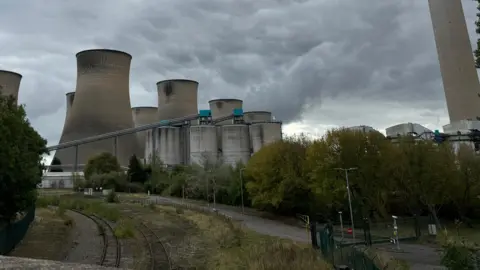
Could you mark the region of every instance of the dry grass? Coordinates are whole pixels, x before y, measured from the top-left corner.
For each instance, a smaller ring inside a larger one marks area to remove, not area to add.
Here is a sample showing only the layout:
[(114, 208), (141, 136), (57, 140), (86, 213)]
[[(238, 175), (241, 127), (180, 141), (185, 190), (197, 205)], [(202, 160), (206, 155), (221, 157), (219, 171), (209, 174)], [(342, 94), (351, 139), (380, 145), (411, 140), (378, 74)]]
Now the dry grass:
[(37, 208), (35, 220), (32, 224), (24, 239), (10, 254), (11, 256), (35, 258), (36, 259), (61, 260), (64, 258), (72, 243), (71, 240), (70, 233), (72, 226), (72, 220), (54, 210), (43, 208)]
[(331, 267), (319, 258), (319, 255), (308, 246), (295, 243), (291, 241), (283, 240), (273, 237), (261, 235), (243, 228), (238, 225), (218, 216), (185, 210), (183, 216), (196, 225), (202, 233), (203, 246), (206, 256), (206, 269), (231, 270), (237, 269), (266, 270), (274, 270), (319, 269), (331, 269)]

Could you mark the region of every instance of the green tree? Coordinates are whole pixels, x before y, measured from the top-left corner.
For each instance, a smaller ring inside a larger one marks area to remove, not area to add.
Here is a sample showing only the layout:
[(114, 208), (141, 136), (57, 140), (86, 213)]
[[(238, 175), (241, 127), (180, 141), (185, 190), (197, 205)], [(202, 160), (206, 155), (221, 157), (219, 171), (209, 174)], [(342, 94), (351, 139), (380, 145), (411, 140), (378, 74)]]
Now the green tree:
[(310, 143), (305, 137), (301, 136), (297, 138), (286, 138), (282, 141), (275, 142), (264, 147), (252, 156), (245, 168), (246, 189), (251, 197), (252, 205), (263, 210), (269, 210), (277, 213), (290, 215), (300, 213), (304, 213), (308, 214), (311, 210), (310, 205), (311, 194), (306, 175), (305, 164), (305, 157), (307, 148)]
[(94, 174), (107, 174), (111, 172), (120, 172), (121, 168), (116, 157), (109, 153), (105, 152), (92, 157), (88, 161), (85, 167), (84, 172), (84, 177), (88, 180)]
[(438, 208), (448, 202), (450, 198), (450, 191), (456, 178), (457, 170), (455, 159), (455, 154), (452, 148), (448, 143), (438, 145), (430, 141), (423, 140), (415, 142), (412, 138), (406, 137), (401, 139), (393, 154), (385, 159), (395, 165), (391, 171), (391, 176), (395, 183), (395, 193), (402, 198), (404, 205), (414, 214), (419, 214), (423, 208), (427, 208), (439, 228), (442, 228), (437, 215)]
[(476, 206), (480, 206), (480, 201), (478, 195), (480, 192), (480, 159), (471, 147), (472, 146), (461, 144), (457, 154), (457, 159), (458, 173), (456, 181), (452, 182), (452, 187), (449, 194), (453, 204), (457, 210), (458, 216), (461, 220), (465, 222), (470, 226), (471, 226), (468, 216), (472, 216)]
[(349, 181), (353, 204), (358, 215), (367, 216), (373, 213), (382, 218), (386, 218), (388, 214), (387, 204), (389, 187), (387, 166), (382, 158), (391, 149), (391, 144), (380, 132), (365, 132), (346, 129), (335, 129), (330, 131), (321, 139), (315, 141), (308, 149), (307, 156), (310, 183), (319, 207), (323, 207), (324, 214), (332, 213), (347, 207), (345, 172), (337, 169), (356, 168), (349, 172)]
[[(55, 156), (52, 160), (51, 165), (62, 165), (61, 160), (56, 157)], [(55, 167), (50, 169), (51, 172), (63, 172), (63, 169), (59, 167)]]
[(41, 162), (43, 154), (47, 154), (46, 147), (46, 142), (31, 126), (28, 120), (23, 106), (17, 106), (13, 98), (9, 97), (0, 96), (0, 184), (0, 220), (9, 221), (15, 216), (17, 212), (25, 210), (34, 204), (36, 199), (36, 187), (41, 181), (43, 166)]
[(132, 156), (129, 161), (129, 164), (127, 173), (130, 182), (140, 183), (143, 184), (147, 179), (146, 171), (144, 169), (142, 165), (136, 156), (137, 155), (132, 155)]
[[(475, 61), (476, 68), (480, 68), (480, 39), (477, 39), (477, 49), (474, 51)], [(475, 21), (476, 31), (477, 34), (480, 34), (480, 12), (477, 12), (477, 20)], [(477, 2), (477, 10), (480, 11), (480, 0), (473, 0)]]

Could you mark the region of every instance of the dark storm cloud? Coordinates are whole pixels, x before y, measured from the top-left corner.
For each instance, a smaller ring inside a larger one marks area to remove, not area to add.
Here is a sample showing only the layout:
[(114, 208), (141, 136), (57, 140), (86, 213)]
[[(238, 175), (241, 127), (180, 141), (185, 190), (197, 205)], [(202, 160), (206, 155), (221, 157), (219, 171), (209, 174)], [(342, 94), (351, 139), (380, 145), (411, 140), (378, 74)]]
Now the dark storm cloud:
[[(347, 124), (346, 115), (362, 115), (361, 105), (366, 109), (377, 106), (388, 109), (387, 102), (394, 102), (399, 109), (394, 112), (420, 110), (419, 121), (426, 121), (429, 111), (435, 112), (431, 116), (434, 122), (445, 106), (427, 1), (343, 0), (332, 1), (322, 0), (299, 1), (287, 0), (244, 1), (224, 0), (165, 0), (83, 1), (65, 0), (46, 5), (41, 1), (18, 0), (0, 2), (0, 68), (17, 71), (24, 75), (19, 102), (26, 103), (29, 116), (36, 128), (54, 144), (59, 137), (64, 120), (65, 106), (65, 93), (74, 90), (76, 73), (75, 52), (92, 48), (109, 48), (123, 50), (133, 55), (131, 78), (131, 97), (133, 106), (156, 105), (156, 82), (167, 78), (186, 78), (200, 81), (199, 107), (205, 108), (210, 98), (243, 98), (245, 109), (271, 110), (277, 118), (288, 122), (304, 120), (310, 123)], [(376, 110), (357, 120), (370, 125), (398, 122), (398, 117), (385, 114), (382, 120), (375, 119)], [(464, 0), (464, 7), (471, 27), (475, 18), (475, 2)], [(409, 114), (405, 121), (416, 121), (414, 112)], [(352, 100), (363, 100), (354, 107)]]

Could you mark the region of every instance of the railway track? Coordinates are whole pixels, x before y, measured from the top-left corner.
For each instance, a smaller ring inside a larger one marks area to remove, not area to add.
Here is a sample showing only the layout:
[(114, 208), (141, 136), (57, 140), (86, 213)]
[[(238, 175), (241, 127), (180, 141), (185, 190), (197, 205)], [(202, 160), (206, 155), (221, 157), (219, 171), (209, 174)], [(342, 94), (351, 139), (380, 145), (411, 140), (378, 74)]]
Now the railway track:
[(104, 243), (100, 260), (98, 264), (102, 266), (119, 268), (121, 259), (121, 245), (119, 240), (115, 235), (114, 230), (108, 221), (102, 218), (95, 215), (89, 215), (79, 211), (75, 210), (71, 210), (86, 217), (90, 219), (96, 223), (100, 231), (103, 238), (103, 243)]
[(136, 229), (142, 236), (145, 240), (150, 259), (149, 264), (145, 269), (156, 270), (174, 270), (173, 265), (171, 259), (163, 242), (157, 233), (141, 219), (139, 213), (131, 210), (132, 209), (124, 209), (124, 214), (133, 221), (134, 221)]
[(149, 269), (156, 270), (173, 270), (171, 260), (165, 247), (159, 236), (156, 234), (154, 230), (147, 225), (143, 221), (139, 221), (137, 227), (137, 229), (142, 235), (146, 241), (149, 251), (151, 260), (150, 261), (150, 265)]

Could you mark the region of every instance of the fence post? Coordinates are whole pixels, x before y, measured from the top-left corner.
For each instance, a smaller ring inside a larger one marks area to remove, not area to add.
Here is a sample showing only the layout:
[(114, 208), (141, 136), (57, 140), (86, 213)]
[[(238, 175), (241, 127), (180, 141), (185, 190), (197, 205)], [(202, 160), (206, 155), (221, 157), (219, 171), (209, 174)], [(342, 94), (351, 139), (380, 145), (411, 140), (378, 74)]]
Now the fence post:
[(318, 249), (319, 248), (319, 244), (317, 240), (317, 223), (316, 221), (312, 221), (312, 218), (310, 218), (310, 230), (311, 242), (312, 246), (314, 249)]
[(363, 225), (364, 235), (365, 243), (367, 246), (371, 246), (372, 244), (371, 235), (370, 226), (368, 218), (364, 218), (364, 227)]
[(421, 232), (420, 228), (419, 219), (417, 215), (415, 213), (414, 215), (414, 224), (415, 236), (418, 240), (421, 236)]

